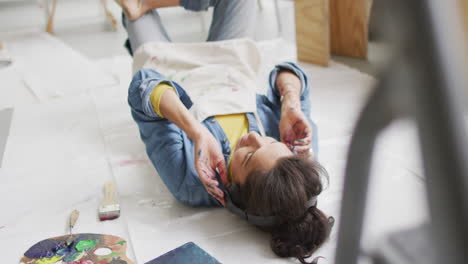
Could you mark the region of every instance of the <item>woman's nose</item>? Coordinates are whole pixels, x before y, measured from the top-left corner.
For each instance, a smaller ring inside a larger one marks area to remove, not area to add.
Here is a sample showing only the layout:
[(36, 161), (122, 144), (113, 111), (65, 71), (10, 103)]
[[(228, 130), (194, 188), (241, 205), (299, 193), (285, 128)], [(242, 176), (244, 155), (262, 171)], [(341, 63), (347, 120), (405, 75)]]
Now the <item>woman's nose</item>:
[(257, 134), (259, 133), (254, 132), (250, 132), (248, 136), (248, 138), (252, 146), (254, 146), (258, 148), (262, 146), (262, 143), (261, 136)]

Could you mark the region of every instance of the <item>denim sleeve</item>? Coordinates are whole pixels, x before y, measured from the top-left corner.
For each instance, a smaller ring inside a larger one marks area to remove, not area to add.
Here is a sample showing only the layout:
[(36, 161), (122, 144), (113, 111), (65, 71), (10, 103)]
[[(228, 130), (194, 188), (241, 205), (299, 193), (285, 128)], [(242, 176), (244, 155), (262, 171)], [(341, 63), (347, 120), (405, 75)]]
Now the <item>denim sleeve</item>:
[(169, 190), (177, 200), (187, 205), (194, 206), (220, 206), (216, 200), (207, 193), (197, 174), (194, 164), (194, 156), (193, 143), (188, 137), (185, 132), (169, 120), (158, 116), (155, 112), (149, 100), (149, 96), (154, 87), (162, 82), (167, 82), (174, 86), (181, 100), (188, 109), (192, 103), (188, 96), (182, 88), (174, 82), (166, 79), (159, 73), (153, 70), (147, 69), (143, 69), (136, 73), (129, 88), (128, 97), (128, 102), (130, 106), (132, 116), (138, 126), (141, 139), (145, 145), (147, 154), (162, 180)]
[(296, 64), (292, 62), (285, 62), (275, 66), (275, 67), (270, 73), (269, 80), (269, 84), (270, 89), (268, 91), (267, 96), (270, 101), (275, 104), (280, 104), (280, 96), (279, 90), (276, 84), (276, 80), (280, 72), (284, 70), (287, 70), (293, 73), (300, 79), (301, 83), (301, 103), (309, 97), (309, 93), (310, 89), (309, 84), (309, 79), (305, 72)]
[(190, 98), (182, 87), (176, 83), (166, 78), (160, 73), (152, 69), (140, 69), (134, 76), (130, 84), (128, 97), (129, 103), (138, 114), (149, 120), (157, 120), (164, 119), (155, 112), (150, 99), (150, 96), (154, 88), (161, 83), (166, 83), (174, 87), (179, 98), (188, 110), (193, 104)]
[(271, 108), (276, 110), (276, 115), (280, 117), (281, 106), (280, 95), (279, 90), (276, 84), (277, 77), (282, 70), (287, 70), (293, 73), (300, 79), (301, 83), (301, 94), (300, 98), (301, 104), (301, 109), (305, 114), (308, 118), (313, 130), (312, 142), (312, 146), (315, 155), (318, 155), (318, 130), (317, 126), (310, 117), (311, 115), (310, 92), (310, 85), (309, 78), (305, 72), (296, 64), (292, 62), (285, 62), (275, 66), (275, 67), (271, 72), (269, 78), (269, 89), (266, 97), (269, 102), (272, 106)]

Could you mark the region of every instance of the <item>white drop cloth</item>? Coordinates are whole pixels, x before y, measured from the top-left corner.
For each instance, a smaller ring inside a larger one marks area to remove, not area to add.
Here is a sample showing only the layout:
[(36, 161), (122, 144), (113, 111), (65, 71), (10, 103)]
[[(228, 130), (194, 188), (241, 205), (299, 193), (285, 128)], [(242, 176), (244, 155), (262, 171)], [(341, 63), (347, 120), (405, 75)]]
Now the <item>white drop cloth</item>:
[[(9, 249), (3, 253), (4, 263), (15, 263), (30, 246), (42, 239), (65, 234), (68, 214), (75, 208), (82, 212), (75, 232), (94, 232), (118, 235), (128, 239), (130, 256), (135, 257), (136, 263), (144, 263), (191, 240), (196, 243), (223, 263), (295, 263), (288, 260), (277, 258), (269, 248), (269, 235), (263, 233), (222, 209), (192, 209), (177, 203), (167, 190), (147, 158), (135, 124), (131, 118), (126, 100), (126, 90), (130, 79), (131, 61), (128, 57), (115, 57), (93, 64), (98, 71), (119, 77), (120, 85), (89, 89), (71, 86), (59, 91), (64, 97), (55, 100), (16, 107), (0, 177), (0, 248)], [(424, 181), (419, 163), (414, 128), (410, 122), (399, 122), (390, 128), (379, 142), (373, 169), (364, 243), (368, 249), (385, 233), (399, 227), (417, 224), (428, 218), (424, 198)], [(311, 78), (312, 118), (318, 122), (320, 160), (330, 173), (330, 185), (319, 198), (319, 208), (338, 219), (346, 153), (355, 120), (373, 82), (373, 78), (343, 65), (332, 63), (329, 69), (301, 64)], [(102, 196), (102, 183), (113, 178), (117, 183), (122, 211), (121, 219), (102, 223), (97, 220), (97, 209)], [(275, 63), (285, 59), (293, 59), (294, 48), (281, 41), (270, 41), (259, 44), (263, 60), (259, 82), (259, 91), (264, 90), (269, 70)], [(333, 263), (337, 229), (334, 229), (330, 240), (316, 255), (327, 257), (319, 263)], [(41, 98), (50, 98), (56, 89), (46, 89), (43, 84), (58, 83), (50, 78), (38, 80)], [(36, 54), (30, 54), (23, 59), (36, 58)], [(59, 66), (53, 62), (50, 67)]]
[[(46, 33), (32, 32), (25, 32), (6, 39), (6, 40), (13, 63), (18, 69), (25, 84), (39, 101), (44, 101), (53, 98), (81, 94), (93, 88), (117, 84), (116, 80), (109, 74), (102, 70), (89, 60), (58, 39)], [(4, 80), (0, 78), (0, 84), (3, 84)], [(16, 87), (16, 89), (24, 89), (24, 87)]]

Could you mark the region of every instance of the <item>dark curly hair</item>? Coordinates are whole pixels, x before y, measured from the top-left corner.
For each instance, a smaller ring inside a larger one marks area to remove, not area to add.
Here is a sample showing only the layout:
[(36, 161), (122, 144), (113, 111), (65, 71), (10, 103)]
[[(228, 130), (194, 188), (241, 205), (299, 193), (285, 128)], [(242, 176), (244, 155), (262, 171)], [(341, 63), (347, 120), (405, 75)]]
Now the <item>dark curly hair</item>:
[[(241, 198), (246, 210), (249, 214), (266, 216), (275, 215), (279, 220), (275, 226), (262, 229), (272, 234), (271, 247), (274, 253), (280, 257), (296, 257), (301, 263), (310, 263), (306, 260), (326, 241), (330, 234), (334, 219), (326, 216), (323, 212), (314, 206), (307, 209), (307, 201), (313, 196), (319, 195), (323, 190), (322, 180), (323, 176), (328, 180), (327, 172), (319, 163), (300, 156), (293, 156), (280, 159), (274, 168), (268, 171), (258, 170), (249, 174), (245, 183), (241, 187)], [(317, 263), (319, 258), (315, 258), (311, 263)]]

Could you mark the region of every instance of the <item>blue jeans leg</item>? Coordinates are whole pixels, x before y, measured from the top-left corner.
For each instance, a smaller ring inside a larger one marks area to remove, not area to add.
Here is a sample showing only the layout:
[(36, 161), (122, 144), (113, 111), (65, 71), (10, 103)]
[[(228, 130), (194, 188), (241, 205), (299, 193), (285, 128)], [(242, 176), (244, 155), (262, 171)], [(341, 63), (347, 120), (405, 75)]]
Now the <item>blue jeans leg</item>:
[(255, 0), (211, 0), (211, 4), (214, 8), (213, 13), (213, 17), (207, 41), (216, 41), (240, 38), (253, 38), (257, 13)]
[(127, 31), (129, 39), (127, 41), (125, 45), (129, 51), (131, 55), (142, 45), (147, 42), (159, 41), (166, 42), (172, 42), (165, 28), (162, 23), (160, 16), (157, 9), (153, 9), (145, 14), (141, 17), (136, 20), (132, 21), (127, 18), (123, 14), (123, 24)]

